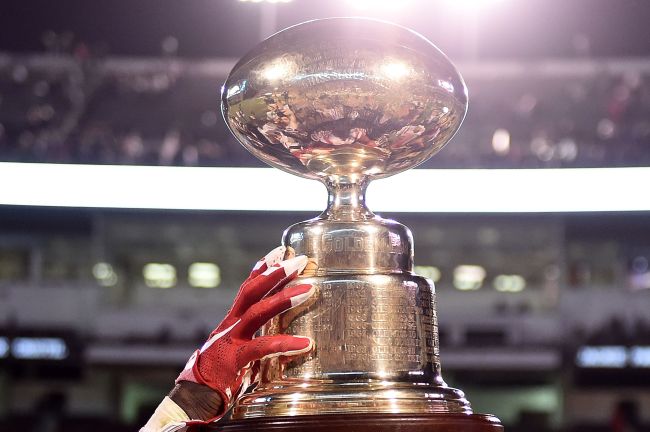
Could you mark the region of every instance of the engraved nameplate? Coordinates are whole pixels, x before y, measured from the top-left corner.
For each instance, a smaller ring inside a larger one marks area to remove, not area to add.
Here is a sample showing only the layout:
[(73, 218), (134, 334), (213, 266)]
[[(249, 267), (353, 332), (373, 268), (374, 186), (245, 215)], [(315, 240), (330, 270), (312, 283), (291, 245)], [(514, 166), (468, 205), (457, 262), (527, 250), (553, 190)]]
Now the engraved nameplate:
[(316, 352), (308, 359), (286, 368), (285, 376), (298, 376), (357, 372), (372, 373), (386, 373), (421, 370), (436, 362), (435, 342), (434, 338), (436, 334), (432, 292), (428, 286), (418, 286), (417, 283), (390, 276), (375, 275), (362, 278), (321, 281), (317, 278), (310, 278), (308, 282), (317, 284), (319, 290), (318, 299), (304, 312), (290, 323), (286, 333), (309, 336), (317, 340)]

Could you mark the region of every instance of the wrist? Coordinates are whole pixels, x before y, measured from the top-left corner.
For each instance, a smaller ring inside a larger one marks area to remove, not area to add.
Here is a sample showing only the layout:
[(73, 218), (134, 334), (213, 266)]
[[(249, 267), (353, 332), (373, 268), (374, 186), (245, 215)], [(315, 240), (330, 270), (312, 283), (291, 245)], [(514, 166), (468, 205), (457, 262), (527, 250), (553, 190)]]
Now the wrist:
[(183, 409), (190, 419), (206, 421), (212, 419), (222, 413), (224, 406), (224, 402), (218, 392), (207, 386), (193, 382), (187, 381), (179, 381), (169, 394), (169, 397), (182, 409)]
[(190, 420), (186, 412), (167, 396), (162, 401), (158, 406), (155, 411), (145, 425), (140, 430), (140, 432), (147, 432), (176, 431), (185, 430), (185, 427)]

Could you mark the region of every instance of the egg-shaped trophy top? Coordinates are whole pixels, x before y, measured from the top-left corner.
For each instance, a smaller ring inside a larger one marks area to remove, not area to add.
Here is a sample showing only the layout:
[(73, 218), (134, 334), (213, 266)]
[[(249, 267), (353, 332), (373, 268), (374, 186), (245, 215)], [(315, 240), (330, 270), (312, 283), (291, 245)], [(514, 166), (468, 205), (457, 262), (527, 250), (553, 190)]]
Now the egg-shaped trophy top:
[(424, 37), (406, 28), (381, 21), (359, 18), (332, 18), (303, 23), (277, 33), (259, 44), (235, 65), (222, 90), (222, 109), (228, 125), (238, 140), (254, 155), (268, 164), (299, 176), (320, 180), (327, 184), (366, 184), (370, 179), (386, 177), (416, 166), (426, 160), (442, 148), (459, 128), (467, 110), (467, 90), (461, 76), (446, 56)]

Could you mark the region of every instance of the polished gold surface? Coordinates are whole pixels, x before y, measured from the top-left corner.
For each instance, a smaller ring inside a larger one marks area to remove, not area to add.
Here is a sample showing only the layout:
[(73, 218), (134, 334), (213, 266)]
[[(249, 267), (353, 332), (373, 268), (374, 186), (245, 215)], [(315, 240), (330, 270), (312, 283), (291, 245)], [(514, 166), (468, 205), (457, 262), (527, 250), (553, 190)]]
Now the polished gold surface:
[(461, 77), (445, 56), (426, 39), (402, 27), (374, 20), (342, 18), (308, 22), (285, 30), (261, 43), (235, 66), (223, 88), (222, 103), (225, 118), (236, 137), (252, 153), (269, 164), (301, 176), (321, 180), (329, 190), (328, 207), (319, 217), (288, 227), (281, 241), (296, 253), (311, 257), (309, 273), (290, 283), (312, 283), (318, 290), (312, 301), (269, 322), (262, 331), (268, 335), (283, 333), (310, 336), (316, 343), (310, 356), (292, 360), (263, 359), (259, 386), (236, 402), (231, 415), (235, 420), (258, 417), (350, 413), (471, 413), (471, 408), (461, 391), (447, 387), (441, 376), (434, 286), (429, 280), (413, 274), (413, 238), (407, 226), (376, 216), (365, 206), (365, 190), (370, 179), (386, 177), (417, 165), (438, 151), (458, 129), (467, 109), (467, 92)]
[(316, 342), (316, 350), (308, 357), (287, 363), (280, 359), (270, 359), (263, 362), (261, 382), (255, 391), (239, 400), (232, 413), (235, 418), (360, 412), (421, 413), (439, 413), (443, 412), (472, 413), (468, 403), (461, 391), (447, 387), (441, 379), (437, 335), (437, 323), (432, 286), (428, 280), (408, 273), (387, 275), (349, 275), (345, 278), (334, 276), (300, 278), (296, 283), (311, 283), (318, 287), (319, 294), (315, 301), (298, 311), (292, 311), (271, 322), (265, 329), (266, 334), (288, 333), (311, 336)]
[(222, 90), (222, 109), (231, 131), (248, 150), (263, 161), (286, 171), (310, 178), (336, 182), (357, 182), (364, 177), (378, 178), (385, 177), (418, 165), (440, 150), (457, 130), (466, 113), (467, 101), (466, 87), (460, 75), (444, 55), (430, 42), (423, 37), (403, 27), (369, 19), (336, 18), (309, 22), (286, 29), (261, 43), (235, 65)]
[(434, 301), (430, 287), (426, 279), (406, 274), (378, 275), (350, 275), (346, 278), (334, 277), (322, 277), (302, 278), (299, 283), (310, 283), (318, 287), (318, 299), (302, 313), (292, 312), (290, 316), (285, 315), (275, 324), (279, 327), (273, 331), (309, 336), (321, 342), (313, 355), (282, 371), (282, 377), (278, 373), (280, 368), (272, 368), (272, 372), (265, 377), (266, 382), (281, 378), (339, 379), (366, 378), (371, 377), (382, 380), (397, 378), (413, 382), (424, 383), (436, 380), (439, 367), (437, 347), (433, 335), (437, 333)]

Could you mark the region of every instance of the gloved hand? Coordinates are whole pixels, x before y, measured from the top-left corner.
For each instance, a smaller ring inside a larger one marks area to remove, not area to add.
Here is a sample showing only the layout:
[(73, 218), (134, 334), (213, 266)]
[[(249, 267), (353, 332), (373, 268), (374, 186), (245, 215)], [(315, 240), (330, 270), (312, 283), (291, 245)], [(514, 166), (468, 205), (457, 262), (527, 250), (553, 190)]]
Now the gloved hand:
[(283, 261), (286, 247), (280, 246), (272, 251), (256, 264), (249, 276), (241, 286), (232, 307), (224, 319), (211, 334), (203, 346), (192, 355), (176, 381), (189, 381), (208, 386), (219, 393), (223, 401), (223, 408), (211, 421), (218, 419), (228, 410), (240, 392), (246, 390), (252, 379), (253, 366), (261, 359), (278, 356), (292, 356), (309, 352), (313, 346), (313, 341), (307, 337), (284, 335), (265, 336), (253, 338), (259, 328), (276, 315), (304, 303), (316, 290), (309, 284), (302, 284), (283, 289), (284, 285), (299, 274), (305, 267), (308, 261), (307, 256), (299, 256)]

